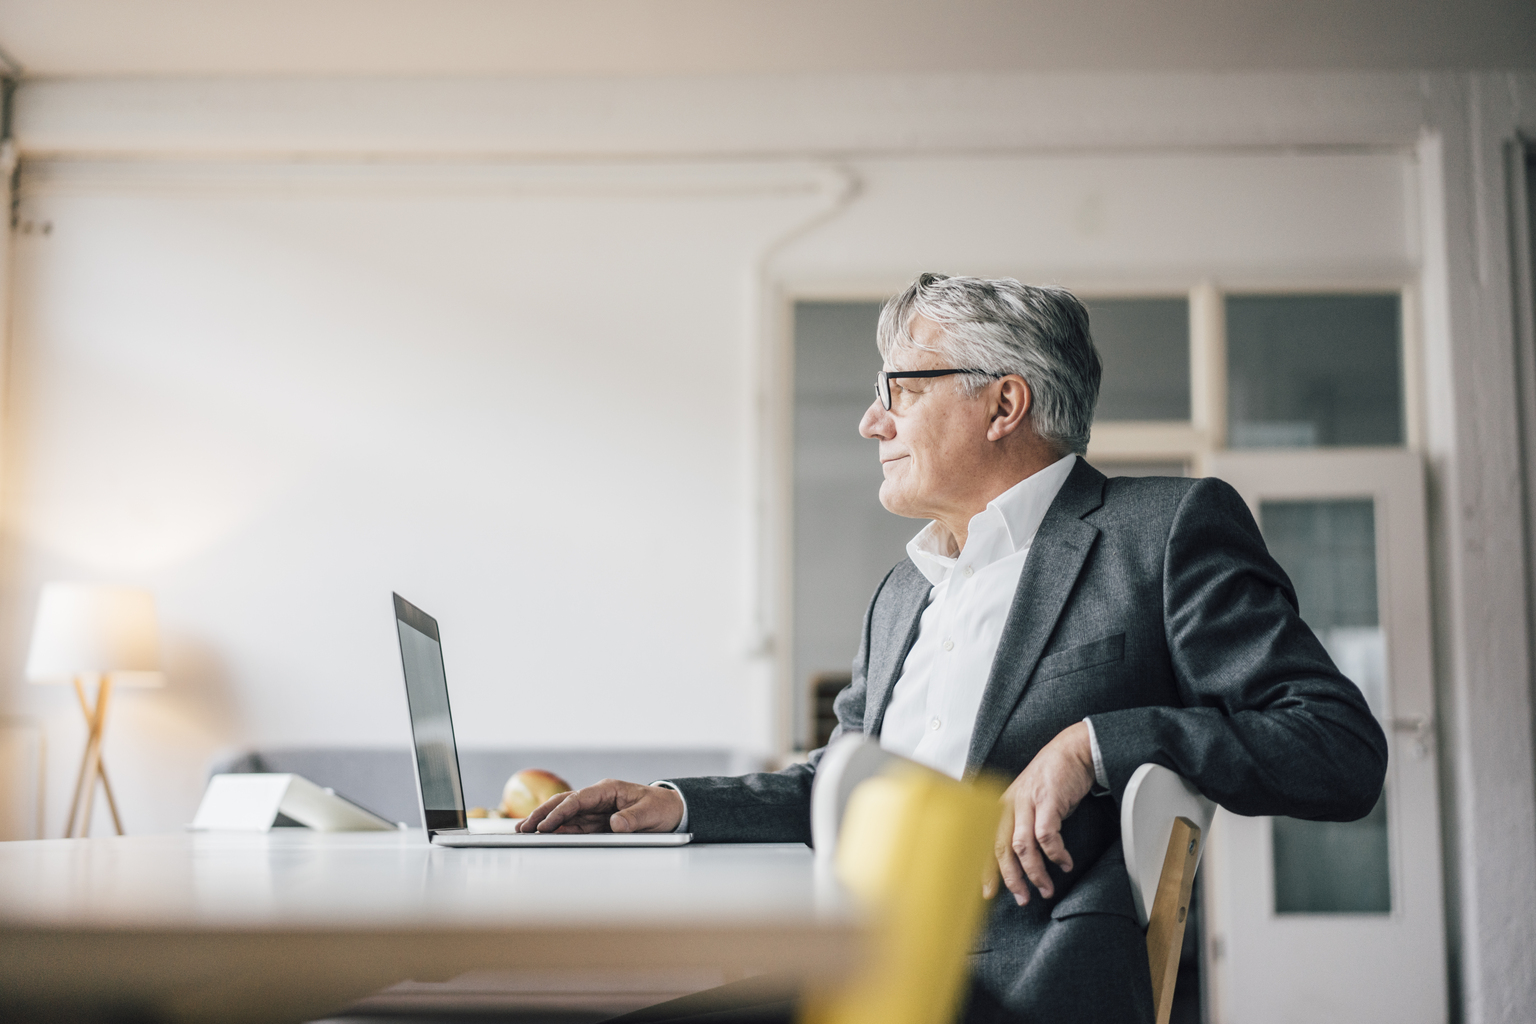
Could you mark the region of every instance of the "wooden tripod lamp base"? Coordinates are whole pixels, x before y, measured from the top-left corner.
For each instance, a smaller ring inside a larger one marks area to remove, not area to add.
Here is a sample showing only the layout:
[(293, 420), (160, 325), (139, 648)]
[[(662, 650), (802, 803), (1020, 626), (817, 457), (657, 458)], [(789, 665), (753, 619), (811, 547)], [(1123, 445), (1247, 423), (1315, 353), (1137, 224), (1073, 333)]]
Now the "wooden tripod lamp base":
[(77, 676), (73, 681), (80, 707), (88, 725), (88, 738), (71, 803), (64, 838), (89, 835), (96, 784), (99, 778), (118, 835), (124, 835), (122, 822), (106, 771), (101, 749), (107, 708), (112, 686), (112, 678), (108, 675), (100, 678), (94, 705), (88, 701), (82, 679)]
[[(88, 729), (87, 741), (71, 803), (64, 838), (89, 835), (98, 781), (104, 793), (118, 835), (125, 832), (101, 754), (106, 715), (114, 684), (133, 686), (161, 686), (154, 598), (148, 591), (107, 585), (50, 583), (41, 591), (25, 675), (34, 683), (72, 683)], [(93, 681), (96, 685), (94, 702), (88, 698), (86, 686)]]

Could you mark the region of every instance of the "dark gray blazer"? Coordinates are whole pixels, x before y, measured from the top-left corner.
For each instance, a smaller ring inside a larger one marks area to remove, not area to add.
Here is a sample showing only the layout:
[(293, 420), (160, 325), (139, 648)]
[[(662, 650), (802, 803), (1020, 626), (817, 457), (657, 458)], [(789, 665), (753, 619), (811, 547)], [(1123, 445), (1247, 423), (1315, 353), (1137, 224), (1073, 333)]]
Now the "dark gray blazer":
[[(1191, 781), (1206, 795), (1234, 813), (1351, 821), (1369, 812), (1383, 789), (1387, 742), (1356, 686), (1342, 676), (1299, 614), (1293, 585), (1267, 551), (1248, 508), (1230, 486), (1217, 479), (1107, 478), (1080, 459), (1043, 520), (1026, 561), (979, 710), (967, 763), (967, 776), (986, 770), (1011, 778), (1057, 733), (1091, 716), (1109, 778), (1111, 794), (1087, 799), (1063, 825), (1063, 838), (1077, 866), (1069, 876), (1053, 868), (1057, 896), (1018, 907), (1005, 891), (994, 901), (972, 970), (987, 995), (1010, 1007), (1066, 1013), (1065, 1020), (1144, 1018), (1151, 1006), (1145, 947), (1134, 938), (1134, 912), (1119, 843), (1118, 803), (1131, 774), (1142, 762), (1162, 763)], [(695, 841), (809, 841), (809, 795), (819, 751), (803, 764), (776, 773), (673, 780), (685, 797)], [(841, 732), (879, 733), (895, 682), (915, 637), (931, 585), (908, 559), (884, 579), (867, 610), (851, 683), (834, 702)], [(1093, 1011), (1094, 1000), (1124, 980), (1124, 1000)]]

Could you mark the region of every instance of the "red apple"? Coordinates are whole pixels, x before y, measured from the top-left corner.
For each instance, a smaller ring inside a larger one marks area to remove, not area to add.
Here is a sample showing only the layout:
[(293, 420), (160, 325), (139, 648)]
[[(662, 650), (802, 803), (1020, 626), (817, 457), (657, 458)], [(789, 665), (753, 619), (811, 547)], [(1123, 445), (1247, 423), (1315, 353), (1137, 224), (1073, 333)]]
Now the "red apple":
[(571, 791), (571, 786), (559, 776), (542, 769), (531, 768), (518, 771), (509, 779), (504, 788), (500, 812), (507, 818), (524, 818), (549, 798), (559, 793)]

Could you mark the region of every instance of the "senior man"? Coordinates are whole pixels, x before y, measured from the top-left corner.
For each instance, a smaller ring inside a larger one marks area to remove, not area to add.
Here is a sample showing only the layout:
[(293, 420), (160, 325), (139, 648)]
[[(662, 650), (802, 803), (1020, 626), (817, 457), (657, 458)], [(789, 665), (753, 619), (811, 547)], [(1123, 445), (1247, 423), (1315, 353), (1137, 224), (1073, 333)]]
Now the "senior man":
[[(1011, 776), (996, 858), (1010, 897), (993, 899), (972, 965), (971, 1019), (1131, 1022), (1153, 1020), (1148, 963), (1118, 839), (1118, 802), (1137, 765), (1164, 764), (1235, 813), (1349, 821), (1367, 814), (1382, 791), (1388, 745), (1356, 686), (1342, 676), (1298, 613), (1293, 585), (1268, 553), (1249, 510), (1232, 488), (1217, 479), (1107, 478), (1084, 461), (1102, 371), (1085, 308), (1065, 290), (925, 273), (884, 306), (876, 339), (885, 364), (859, 432), (879, 442), (882, 505), (901, 516), (930, 519), (876, 591), (865, 616), (851, 683), (836, 699), (837, 731), (878, 736), (883, 746), (961, 779), (985, 770)], [(521, 827), (543, 831), (693, 831), (696, 842), (809, 841), (809, 795), (820, 751), (779, 773), (675, 780), (648, 786), (610, 780), (543, 804)]]

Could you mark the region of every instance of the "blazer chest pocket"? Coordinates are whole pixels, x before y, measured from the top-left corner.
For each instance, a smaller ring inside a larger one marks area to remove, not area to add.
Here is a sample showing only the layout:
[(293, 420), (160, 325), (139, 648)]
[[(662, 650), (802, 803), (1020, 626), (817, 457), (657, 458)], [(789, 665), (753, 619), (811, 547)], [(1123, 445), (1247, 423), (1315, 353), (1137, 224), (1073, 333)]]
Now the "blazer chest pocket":
[(1048, 679), (1123, 660), (1125, 636), (1122, 632), (1068, 648), (1045, 657), (1040, 661), (1035, 676), (1036, 681)]

